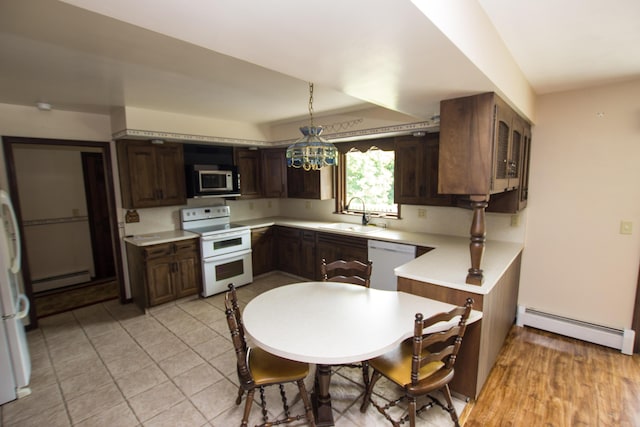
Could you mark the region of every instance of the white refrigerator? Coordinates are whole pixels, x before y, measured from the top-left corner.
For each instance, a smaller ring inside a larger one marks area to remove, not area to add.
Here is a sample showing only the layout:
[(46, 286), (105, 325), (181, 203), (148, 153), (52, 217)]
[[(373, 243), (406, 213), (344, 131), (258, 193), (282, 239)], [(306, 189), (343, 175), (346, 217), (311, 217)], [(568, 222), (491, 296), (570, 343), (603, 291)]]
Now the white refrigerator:
[(0, 405), (4, 403), (29, 394), (30, 390), (28, 387), (31, 374), (31, 364), (23, 320), (28, 316), (29, 308), (29, 301), (20, 291), (21, 260), (20, 255), (20, 238), (15, 214), (8, 195), (5, 191), (0, 190), (0, 313), (2, 322), (0, 329)]

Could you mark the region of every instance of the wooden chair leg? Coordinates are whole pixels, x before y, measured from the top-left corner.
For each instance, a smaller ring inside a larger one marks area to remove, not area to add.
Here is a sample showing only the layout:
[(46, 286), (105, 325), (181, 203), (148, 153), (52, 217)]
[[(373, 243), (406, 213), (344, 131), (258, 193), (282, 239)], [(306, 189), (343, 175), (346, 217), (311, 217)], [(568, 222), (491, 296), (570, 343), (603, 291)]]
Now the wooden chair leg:
[(254, 397), (255, 391), (255, 389), (250, 389), (249, 391), (248, 389), (245, 405), (241, 427), (247, 427), (248, 425), (248, 421)]
[(364, 361), (363, 360), (362, 365), (363, 382), (365, 386), (365, 390), (368, 386), (369, 380), (369, 365), (368, 361)]
[(454, 405), (453, 407), (453, 403), (450, 391), (448, 384), (447, 384), (443, 387), (442, 391), (444, 396), (447, 403), (448, 411), (450, 414), (451, 418), (454, 423), (456, 427), (459, 427), (459, 420)]
[(417, 400), (415, 396), (409, 396), (408, 399), (409, 404), (408, 408), (408, 412), (410, 424), (410, 427), (415, 427), (416, 425), (416, 414), (417, 404), (416, 400)]
[(380, 379), (381, 375), (378, 371), (374, 370), (371, 378), (368, 384), (364, 395), (362, 404), (360, 410), (363, 414), (367, 410), (375, 383)]
[(241, 403), (242, 397), (244, 393), (244, 391), (242, 387), (240, 387), (239, 386), (238, 395), (235, 402), (237, 406), (238, 405)]
[(308, 422), (311, 427), (315, 427), (315, 419), (313, 414), (311, 402), (305, 386), (304, 384), (304, 380), (298, 380), (297, 383), (301, 397), (303, 401), (305, 411)]

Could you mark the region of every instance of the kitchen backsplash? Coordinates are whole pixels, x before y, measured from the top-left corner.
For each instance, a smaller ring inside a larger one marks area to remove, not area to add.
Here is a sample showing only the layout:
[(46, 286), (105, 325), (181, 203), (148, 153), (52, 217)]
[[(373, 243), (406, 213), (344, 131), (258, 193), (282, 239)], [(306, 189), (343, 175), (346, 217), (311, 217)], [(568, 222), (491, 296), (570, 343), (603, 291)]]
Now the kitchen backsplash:
[[(279, 216), (330, 222), (358, 222), (360, 217), (334, 214), (334, 200), (271, 199), (229, 200), (211, 198), (189, 199), (187, 207), (207, 206), (227, 203), (231, 208), (231, 221), (236, 221)], [(464, 209), (449, 207), (421, 206), (402, 205), (402, 219), (373, 218), (372, 223), (385, 225), (391, 229), (413, 232), (420, 232), (468, 237), (472, 218), (472, 211)], [(137, 209), (141, 222), (124, 224), (124, 235), (145, 234), (180, 229), (180, 209), (185, 206)], [(486, 213), (487, 239), (517, 242), (523, 242), (526, 228), (526, 209), (516, 215)]]

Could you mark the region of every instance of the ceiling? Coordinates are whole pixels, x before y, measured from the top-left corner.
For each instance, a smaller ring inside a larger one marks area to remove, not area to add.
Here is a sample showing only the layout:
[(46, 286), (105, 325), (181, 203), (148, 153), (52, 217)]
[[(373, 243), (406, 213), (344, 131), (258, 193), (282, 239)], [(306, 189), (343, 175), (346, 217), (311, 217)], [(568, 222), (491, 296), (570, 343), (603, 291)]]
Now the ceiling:
[[(164, 0), (159, 8), (157, 0), (0, 0), (0, 103), (34, 106), (37, 101), (48, 102), (58, 109), (106, 113), (113, 107), (124, 106), (255, 123), (275, 123), (299, 119), (307, 114), (308, 81), (315, 82), (314, 109), (316, 113), (356, 110), (376, 105), (426, 120), (438, 112), (440, 99), (499, 88), (409, 0), (307, 0), (272, 0), (268, 2), (245, 0), (191, 0), (186, 8), (182, 0)], [(541, 94), (640, 77), (640, 24), (640, 2), (636, 0), (617, 0), (613, 9), (609, 3), (593, 0), (478, 0), (534, 91)]]

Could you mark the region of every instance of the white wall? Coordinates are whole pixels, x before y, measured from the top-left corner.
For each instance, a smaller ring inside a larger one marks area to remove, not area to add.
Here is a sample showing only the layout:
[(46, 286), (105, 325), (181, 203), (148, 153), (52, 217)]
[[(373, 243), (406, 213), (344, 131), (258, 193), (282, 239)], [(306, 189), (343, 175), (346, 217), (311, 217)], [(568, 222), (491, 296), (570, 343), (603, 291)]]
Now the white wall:
[[(59, 110), (41, 111), (35, 107), (31, 107), (0, 103), (0, 136), (10, 136), (44, 138), (55, 138), (76, 140), (105, 141), (111, 140), (110, 123), (110, 117), (106, 115), (71, 112)], [(4, 157), (4, 150), (0, 150), (0, 188), (9, 189)]]
[[(539, 96), (537, 104), (537, 123), (533, 131), (528, 219), (519, 298), (519, 303), (546, 312), (617, 328), (631, 327), (640, 255), (640, 135), (640, 80), (631, 82), (575, 91)], [(620, 220), (633, 221), (633, 233), (625, 236), (619, 233)]]
[[(165, 139), (171, 139), (171, 133), (179, 134), (183, 137), (194, 138), (188, 142), (198, 143), (199, 136), (205, 138), (214, 136), (222, 139), (229, 138), (242, 140), (247, 143), (255, 142), (257, 145), (270, 139), (268, 127), (249, 123), (225, 120), (209, 117), (201, 117), (130, 107), (122, 109), (115, 109), (112, 114), (113, 118), (112, 127), (113, 134), (126, 129), (133, 130), (151, 131), (155, 133), (169, 133)], [(150, 136), (154, 139), (159, 136)]]

